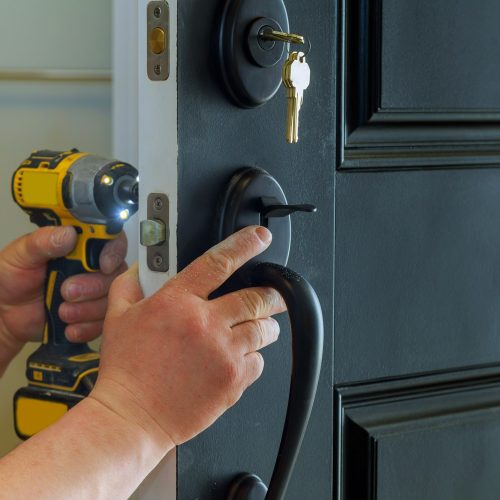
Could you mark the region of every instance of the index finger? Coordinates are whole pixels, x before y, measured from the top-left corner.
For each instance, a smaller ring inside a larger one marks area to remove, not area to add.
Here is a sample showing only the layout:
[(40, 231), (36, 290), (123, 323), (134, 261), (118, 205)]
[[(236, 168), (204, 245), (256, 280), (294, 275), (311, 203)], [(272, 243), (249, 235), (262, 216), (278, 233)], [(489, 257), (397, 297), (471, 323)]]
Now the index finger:
[(268, 229), (258, 226), (249, 226), (232, 235), (211, 249), (194, 261), (176, 276), (170, 283), (175, 286), (179, 286), (206, 300), (210, 294), (219, 287), (237, 270), (248, 261), (265, 250), (271, 244), (272, 236)]

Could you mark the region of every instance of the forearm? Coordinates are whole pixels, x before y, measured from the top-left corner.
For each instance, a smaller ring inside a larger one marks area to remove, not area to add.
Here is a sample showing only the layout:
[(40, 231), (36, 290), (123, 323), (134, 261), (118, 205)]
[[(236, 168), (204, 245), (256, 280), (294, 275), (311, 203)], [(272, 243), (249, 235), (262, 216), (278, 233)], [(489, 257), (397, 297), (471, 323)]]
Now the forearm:
[(0, 499), (17, 499), (34, 498), (41, 499), (127, 499), (172, 446), (146, 432), (140, 425), (131, 423), (91, 398), (87, 398), (64, 416), (59, 422), (24, 443), (0, 461)]
[(8, 333), (0, 317), (0, 377), (1, 377), (14, 357), (19, 353), (23, 346), (23, 343), (16, 340)]

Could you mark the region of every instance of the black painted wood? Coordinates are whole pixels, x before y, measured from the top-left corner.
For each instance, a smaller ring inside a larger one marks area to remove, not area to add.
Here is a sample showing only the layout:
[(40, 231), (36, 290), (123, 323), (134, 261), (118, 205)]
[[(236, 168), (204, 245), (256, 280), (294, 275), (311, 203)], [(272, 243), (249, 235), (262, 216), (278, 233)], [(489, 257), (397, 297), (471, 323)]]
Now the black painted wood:
[[(287, 500), (330, 499), (332, 488), (333, 397), (332, 388), (333, 270), (334, 120), (335, 84), (333, 58), (325, 64), (324, 58), (335, 44), (334, 17), (335, 5), (327, 0), (306, 4), (295, 0), (286, 2), (294, 31), (314, 34), (314, 49), (309, 58), (311, 65), (317, 69), (318, 77), (311, 85), (311, 96), (302, 113), (302, 143), (295, 148), (285, 142), (286, 95), (283, 88), (272, 101), (261, 108), (249, 111), (236, 108), (226, 97), (213, 64), (209, 43), (214, 33), (220, 0), (179, 1), (179, 79), (179, 209), (178, 242), (179, 268), (183, 267), (212, 244), (216, 205), (229, 179), (237, 169), (247, 166), (259, 166), (275, 176), (285, 191), (289, 203), (311, 203), (318, 206), (318, 214), (296, 215), (292, 221), (292, 246), (288, 266), (306, 276), (319, 295), (325, 318), (325, 353), (317, 400), (287, 494)], [(256, 473), (269, 484), (280, 440), (288, 396), (291, 354), (288, 322), (285, 315), (281, 320), (282, 332), (279, 342), (264, 351), (266, 370), (260, 381), (248, 391), (239, 403), (222, 417), (213, 427), (178, 450), (178, 499), (223, 500), (233, 477), (242, 472)]]
[(383, 0), (381, 18), (382, 41), (381, 46), (381, 82), (380, 109), (391, 110), (411, 109), (420, 112), (426, 110), (437, 111), (500, 111), (500, 66), (498, 62), (500, 54), (500, 9), (497, 0), (482, 0), (475, 2), (464, 0)]
[(339, 116), (341, 133), (338, 137), (340, 168), (351, 169), (493, 166), (500, 162), (500, 89), (497, 83), (500, 76), (500, 35), (497, 27), (500, 20), (500, 4), (494, 0), (483, 0), (478, 3), (464, 1), (444, 0), (415, 2), (411, 0), (341, 0), (339, 71), (341, 84), (340, 94), (343, 111)]
[(474, 372), (422, 377), (390, 384), (338, 388), (338, 392), (344, 424), (342, 435), (342, 454), (344, 467), (338, 485), (340, 498), (400, 499), (415, 500), (423, 498), (456, 500), (476, 498), (495, 499), (500, 496), (500, 478), (498, 474), (498, 458), (500, 454), (500, 372), (497, 368)]
[(499, 260), (500, 230), (496, 214), (500, 214), (500, 170), (496, 169), (457, 170), (338, 174), (336, 184), (336, 244), (335, 371), (338, 382), (366, 380), (490, 363), (500, 360), (500, 264)]
[[(325, 360), (312, 420), (286, 498), (292, 500), (319, 500), (499, 498), (500, 486), (495, 470), (500, 460), (500, 265), (500, 155), (499, 38), (500, 3), (495, 1), (409, 0), (286, 0), (292, 31), (310, 35), (313, 49), (309, 57), (313, 76), (301, 113), (301, 142), (295, 148), (284, 143), (285, 92), (254, 111), (240, 110), (226, 99), (211, 57), (210, 44), (221, 1), (179, 2), (179, 269), (183, 267), (211, 245), (216, 205), (229, 178), (239, 167), (258, 166), (268, 170), (282, 185), (290, 203), (313, 203), (319, 207), (316, 215), (297, 215), (292, 221), (291, 267), (307, 277), (318, 292), (325, 316)], [(290, 361), (288, 325), (282, 318), (282, 339), (264, 352), (267, 367), (261, 380), (209, 430), (178, 450), (178, 499), (224, 499), (231, 480), (241, 472), (255, 473), (268, 483), (277, 451), (288, 392)]]

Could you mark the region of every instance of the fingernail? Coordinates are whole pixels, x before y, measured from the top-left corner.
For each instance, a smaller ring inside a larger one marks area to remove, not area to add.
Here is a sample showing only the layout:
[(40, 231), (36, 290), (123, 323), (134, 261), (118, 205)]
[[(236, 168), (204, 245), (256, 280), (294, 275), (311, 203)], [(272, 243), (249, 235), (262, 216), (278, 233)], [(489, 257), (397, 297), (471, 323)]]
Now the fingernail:
[(65, 335), (68, 341), (72, 342), (76, 342), (78, 339), (78, 330), (73, 326), (67, 326), (65, 330)]
[(263, 243), (268, 244), (272, 241), (272, 235), (270, 231), (266, 228), (262, 226), (260, 226), (256, 228), (256, 233)]
[(76, 284), (69, 284), (66, 290), (66, 294), (69, 300), (73, 300), (77, 299), (82, 295), (83, 291), (82, 287), (80, 285)]
[(66, 244), (72, 237), (74, 233), (74, 228), (67, 226), (57, 228), (57, 230), (52, 233), (51, 238), (51, 242), (54, 247), (60, 247)]

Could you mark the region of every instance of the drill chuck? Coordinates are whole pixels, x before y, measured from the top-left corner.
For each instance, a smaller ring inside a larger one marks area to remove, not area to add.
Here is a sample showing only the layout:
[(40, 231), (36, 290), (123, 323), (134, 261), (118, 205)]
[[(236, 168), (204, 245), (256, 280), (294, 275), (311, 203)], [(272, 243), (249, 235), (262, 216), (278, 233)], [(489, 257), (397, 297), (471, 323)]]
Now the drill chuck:
[(117, 198), (119, 203), (128, 206), (136, 206), (138, 202), (139, 189), (139, 185), (136, 179), (126, 178), (121, 182), (117, 188), (116, 193)]

